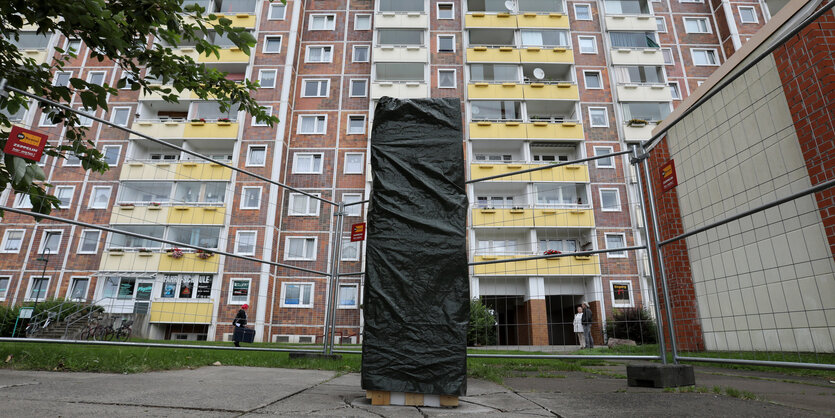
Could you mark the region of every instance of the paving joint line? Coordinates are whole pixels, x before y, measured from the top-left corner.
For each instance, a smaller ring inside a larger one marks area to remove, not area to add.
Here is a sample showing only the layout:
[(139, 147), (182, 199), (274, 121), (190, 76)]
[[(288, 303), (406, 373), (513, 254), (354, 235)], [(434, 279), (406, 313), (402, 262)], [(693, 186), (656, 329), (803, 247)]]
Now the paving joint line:
[[(265, 408), (309, 390), (324, 384), (333, 380), (341, 375), (334, 373), (334, 375), (328, 379), (308, 387), (304, 388), (293, 393), (287, 395), (269, 403), (261, 405), (249, 410), (245, 411), (237, 416), (242, 416), (246, 414), (255, 413), (257, 410)], [(239, 413), (241, 411), (234, 411)]]

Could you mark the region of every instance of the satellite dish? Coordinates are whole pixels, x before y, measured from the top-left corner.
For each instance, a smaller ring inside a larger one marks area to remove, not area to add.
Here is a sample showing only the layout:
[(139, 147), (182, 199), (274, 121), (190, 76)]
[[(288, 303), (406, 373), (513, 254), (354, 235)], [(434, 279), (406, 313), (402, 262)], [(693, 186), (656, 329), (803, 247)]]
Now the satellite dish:
[(473, 114), (477, 115), (478, 114), (480, 113), (480, 108), (478, 106), (474, 105), (472, 105), (471, 109)]
[(533, 73), (534, 77), (538, 80), (542, 80), (545, 76), (543, 69), (539, 68), (535, 68), (533, 71)]
[(513, 11), (514, 9), (514, 2), (511, 0), (509, 0), (504, 2), (505, 8), (509, 11)]

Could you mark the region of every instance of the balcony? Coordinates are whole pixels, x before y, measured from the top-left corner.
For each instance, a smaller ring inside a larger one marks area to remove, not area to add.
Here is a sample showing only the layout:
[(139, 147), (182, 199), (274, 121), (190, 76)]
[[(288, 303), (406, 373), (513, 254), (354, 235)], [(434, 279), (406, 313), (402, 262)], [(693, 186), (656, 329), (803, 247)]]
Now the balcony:
[(250, 58), (244, 51), (236, 47), (224, 48), (219, 50), (218, 56), (211, 54), (208, 56), (205, 54), (198, 54), (196, 61), (199, 63), (248, 63)]
[(655, 16), (650, 14), (642, 14), (640, 15), (608, 15), (605, 17), (607, 30), (614, 31), (653, 31), (657, 30)]
[(197, 138), (220, 139), (238, 139), (239, 123), (232, 121), (210, 121), (204, 122), (188, 122), (185, 126), (182, 138)]
[(509, 82), (500, 83), (476, 82), (468, 85), (468, 95), (470, 99), (523, 99), (523, 86), (521, 83)]
[(552, 123), (542, 121), (526, 123), (510, 121), (502, 122), (478, 121), (476, 122), (471, 122), (469, 127), (471, 139), (527, 139), (580, 140), (584, 139), (583, 129), (581, 125), (575, 122)]
[(157, 272), (160, 263), (161, 253), (121, 251), (114, 251), (110, 250), (104, 252), (101, 258), (99, 270), (104, 271)]
[(379, 12), (374, 15), (374, 28), (424, 28), (428, 27), (428, 15), (423, 12), (413, 11), (415, 12)]
[[(483, 265), (473, 266), (473, 274), (480, 276), (517, 276), (521, 275), (540, 276), (591, 276), (600, 274), (599, 258), (597, 255), (582, 257), (569, 256), (553, 258)], [(480, 255), (473, 258), (474, 262), (497, 260), (503, 260), (541, 255), (537, 253), (526, 255)]]
[(617, 85), (618, 99), (620, 101), (638, 102), (642, 101), (655, 102), (672, 101), (672, 96), (669, 87), (665, 84), (636, 84), (625, 83)]
[[(502, 178), (494, 180), (498, 182), (502, 181), (529, 182), (566, 182), (585, 183), (589, 182), (589, 177), (588, 166), (581, 164), (573, 164), (540, 170)], [(544, 166), (541, 164), (512, 164), (498, 163), (494, 164), (486, 163), (476, 163), (470, 165), (470, 178), (474, 180), (482, 178), (511, 173), (514, 172)]]
[(573, 51), (565, 47), (527, 47), (520, 50), (520, 58), (522, 63), (574, 63)]
[(153, 205), (145, 206), (116, 205), (112, 209), (110, 224), (161, 224), (166, 223), (169, 217), (169, 207), (157, 206)]
[(195, 179), (206, 180), (231, 180), (231, 169), (222, 166), (218, 164), (197, 161), (169, 162), (154, 162), (128, 161), (122, 169), (120, 176), (120, 180), (167, 180), (182, 179), (191, 180)]
[(576, 83), (570, 82), (532, 82), (524, 85), (524, 99), (551, 100), (566, 100), (579, 101), (579, 92)]
[(483, 62), (495, 62), (520, 63), (520, 54), (519, 49), (511, 46), (487, 47), (489, 46), (475, 46), (467, 49), (466, 61), (470, 63)]
[(466, 28), (565, 28), (569, 28), (569, 20), (567, 16), (561, 13), (543, 13), (527, 12), (517, 15), (506, 13), (469, 12), (465, 17), (465, 22)]
[(200, 259), (196, 253), (186, 253), (180, 258), (174, 258), (171, 253), (166, 253), (159, 258), (159, 265), (157, 271), (164, 272), (197, 272), (210, 273), (217, 272), (218, 268), (218, 256), (214, 255), (206, 259)]
[(178, 205), (170, 208), (167, 213), (166, 223), (173, 224), (188, 224), (211, 225), (221, 225), (225, 223), (226, 208), (222, 207), (208, 206), (199, 207)]
[(517, 21), (516, 16), (509, 13), (500, 13), (470, 12), (465, 17), (465, 24), (467, 28), (517, 28)]
[[(247, 12), (241, 12), (237, 13), (233, 12), (228, 12), (224, 13), (214, 13), (217, 18), (223, 17), (232, 20), (231, 26), (251, 29), (255, 29), (256, 19), (255, 13)], [(191, 16), (186, 15), (183, 18), (185, 24), (195, 24), (196, 20)], [(211, 11), (207, 11), (207, 15), (211, 13)], [(210, 21), (208, 25), (213, 25)]]
[(181, 301), (175, 302), (164, 299), (156, 299), (151, 303), (150, 316), (149, 322), (154, 323), (198, 324), (211, 324), (214, 304), (212, 300), (208, 299), (189, 301)]
[(203, 180), (231, 180), (231, 176), (232, 170), (219, 164), (196, 161), (184, 161), (176, 165), (176, 172), (175, 179), (192, 180), (196, 179)]
[[(142, 134), (159, 139), (178, 139), (184, 137), (186, 122), (179, 120), (137, 120), (132, 124), (132, 129)], [(131, 139), (137, 139), (141, 137), (131, 133)]]
[(521, 28), (569, 28), (569, 18), (565, 14), (559, 13), (545, 13), (525, 12), (517, 16), (517, 25)]
[(580, 207), (576, 209), (535, 209), (519, 207), (514, 209), (504, 208), (473, 208), (471, 216), (472, 224), (474, 228), (484, 227), (488, 228), (517, 227), (533, 228), (556, 227), (591, 228), (595, 226), (593, 210), (586, 207)]
[(624, 125), (624, 136), (626, 141), (642, 141), (649, 140), (652, 136), (652, 131), (657, 125), (653, 123), (649, 123), (642, 126), (634, 126)]
[(664, 66), (664, 61), (663, 54), (659, 48), (646, 48), (612, 48), (611, 53), (612, 65), (630, 65), (653, 66)]
[(377, 81), (371, 83), (371, 99), (377, 99), (387, 96), (404, 99), (415, 98), (423, 98), (428, 97), (429, 93), (428, 87), (426, 83), (422, 81)]
[(399, 46), (388, 45), (384, 46), (378, 46), (373, 49), (373, 54), (372, 56), (374, 61), (389, 62), (418, 62), (423, 63), (428, 62), (428, 57), (427, 48), (423, 46)]

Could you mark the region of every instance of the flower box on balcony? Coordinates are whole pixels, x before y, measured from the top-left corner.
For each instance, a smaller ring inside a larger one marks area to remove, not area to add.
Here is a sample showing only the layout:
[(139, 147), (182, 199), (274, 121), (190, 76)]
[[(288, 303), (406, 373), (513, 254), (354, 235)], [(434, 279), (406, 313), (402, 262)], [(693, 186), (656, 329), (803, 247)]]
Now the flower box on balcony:
[(573, 257), (577, 260), (590, 260), (591, 258), (591, 256), (587, 255), (578, 255)]

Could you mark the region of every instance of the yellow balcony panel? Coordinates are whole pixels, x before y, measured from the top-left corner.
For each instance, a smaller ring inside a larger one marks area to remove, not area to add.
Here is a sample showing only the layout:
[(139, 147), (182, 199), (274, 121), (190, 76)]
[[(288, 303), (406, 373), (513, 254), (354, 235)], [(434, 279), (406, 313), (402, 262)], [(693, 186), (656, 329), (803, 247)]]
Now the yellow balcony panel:
[(133, 162), (129, 161), (124, 163), (120, 173), (120, 180), (174, 180), (176, 171), (175, 164), (164, 162), (154, 163)]
[(569, 29), (569, 21), (568, 16), (558, 13), (525, 13), (517, 17), (518, 27), (523, 28), (560, 28)]
[(236, 122), (189, 122), (184, 125), (183, 138), (201, 138), (224, 139), (237, 139), (239, 128), (239, 124)]
[[(186, 126), (186, 124), (182, 122), (172, 121), (159, 121), (137, 120), (132, 125), (132, 129), (145, 135), (160, 139), (174, 139), (183, 138)], [(131, 139), (137, 139), (141, 137), (134, 134), (131, 134)]]
[(176, 174), (175, 178), (179, 180), (230, 180), (232, 170), (228, 168), (215, 163), (195, 162), (184, 161), (176, 165)]
[(575, 123), (569, 123), (530, 122), (532, 123), (526, 123), (527, 134), (527, 138), (532, 139), (573, 139), (580, 140), (584, 139), (584, 135), (582, 125)]
[(112, 224), (160, 224), (165, 223), (169, 216), (169, 208), (160, 206), (123, 206), (117, 205), (113, 207), (110, 222)]
[(99, 270), (103, 271), (142, 272), (154, 272), (158, 271), (161, 254), (157, 253), (123, 252), (109, 251), (105, 251), (101, 258)]
[(663, 55), (660, 48), (613, 48), (610, 50), (611, 58), (611, 63), (614, 65), (646, 65), (661, 66), (665, 65)]
[(424, 28), (428, 26), (428, 15), (423, 13), (414, 12), (410, 13), (380, 12), (374, 15), (374, 28)]
[(34, 59), (36, 63), (40, 64), (45, 62), (47, 57), (47, 51), (43, 49), (29, 49), (20, 51), (25, 58), (30, 58)]
[(518, 122), (492, 122), (481, 121), (477, 122), (471, 122), (469, 126), (471, 139), (525, 139), (527, 134), (525, 128), (525, 124)]
[(468, 85), (468, 95), (470, 99), (523, 99), (523, 88), (521, 84), (509, 83), (494, 84), (484, 83), (472, 83)]
[[(185, 90), (178, 92), (171, 85), (163, 86), (171, 89), (171, 93), (167, 94), (174, 94), (178, 96), (180, 101), (189, 99), (194, 99), (198, 98), (196, 94), (189, 90)], [(166, 93), (154, 92), (144, 92), (144, 91), (140, 94), (139, 99), (141, 101), (164, 101), (163, 97)], [(161, 87), (160, 83), (153, 86)]]
[(174, 55), (191, 57), (193, 60), (197, 61), (200, 54), (199, 55), (194, 47), (182, 47), (171, 50)]
[(624, 126), (624, 136), (626, 141), (642, 141), (649, 140), (652, 136), (652, 131), (657, 125), (653, 123), (649, 123), (643, 126)]
[(577, 85), (573, 83), (560, 83), (550, 84), (533, 82), (524, 86), (524, 98), (528, 99), (545, 100), (549, 99), (556, 100), (570, 100), (579, 101), (579, 93)]
[(412, 47), (404, 46), (381, 46), (373, 48), (373, 56), (375, 61), (386, 62), (428, 62), (428, 54), (426, 48), (417, 46)]
[(249, 63), (249, 56), (240, 49), (235, 47), (231, 48), (219, 49), (219, 57), (211, 53), (208, 57), (204, 54), (200, 54), (197, 59), (197, 62), (202, 63)]
[(467, 61), (471, 63), (478, 62), (505, 62), (520, 63), (520, 55), (519, 50), (511, 47), (503, 48), (475, 47), (467, 48)]
[[(474, 275), (491, 276), (516, 276), (520, 275), (541, 276), (583, 276), (600, 274), (599, 258), (596, 254), (586, 259), (580, 259), (570, 256), (547, 259), (542, 259), (481, 265), (473, 266)], [(527, 256), (475, 256), (473, 262), (493, 260), (502, 260), (525, 257)]]
[(197, 272), (210, 273), (217, 272), (219, 264), (219, 255), (214, 255), (206, 259), (199, 258), (196, 253), (187, 253), (178, 259), (174, 258), (170, 252), (159, 256), (159, 264), (158, 271), (163, 272)]
[(521, 49), (520, 56), (521, 62), (526, 63), (573, 63), (574, 61), (573, 51), (571, 49), (560, 47), (550, 48), (552, 47), (531, 47)]
[[(255, 14), (245, 13), (214, 13), (218, 18), (223, 17), (230, 19), (232, 21), (231, 26), (235, 27), (250, 28), (255, 28), (256, 18)], [(183, 16), (184, 24), (196, 24), (196, 20), (191, 16), (187, 15)], [(213, 24), (210, 20), (207, 25), (209, 26), (213, 26)]]
[(516, 16), (506, 13), (492, 14), (476, 12), (477, 13), (470, 13), (465, 16), (465, 24), (467, 28), (517, 28), (517, 21)]
[(166, 223), (173, 224), (196, 224), (207, 225), (212, 224), (223, 225), (225, 218), (225, 207), (207, 206), (200, 207), (190, 206), (172, 206), (167, 213)]
[(151, 303), (150, 316), (149, 322), (154, 323), (202, 324), (210, 324), (212, 319), (213, 303), (211, 300), (202, 301), (174, 302), (156, 300)]
[(648, 15), (610, 15), (606, 16), (606, 29), (610, 31), (646, 31), (653, 32), (657, 30), (655, 16), (646, 14)]
[(570, 209), (533, 209), (529, 208), (519, 209), (495, 208), (496, 209), (473, 208), (471, 218), (473, 227), (478, 228), (525, 227), (570, 227), (574, 228), (583, 227), (591, 228), (595, 226), (593, 211), (589, 209), (574, 210)]
[(672, 101), (672, 96), (669, 87), (664, 84), (641, 85), (633, 84), (620, 84), (617, 87), (619, 101), (627, 102), (640, 101), (657, 102)]
[[(585, 183), (589, 182), (589, 173), (586, 165), (578, 164), (556, 167), (500, 178), (493, 181), (538, 182), (548, 182), (546, 181)], [(510, 173), (533, 168), (542, 167), (542, 164), (471, 164), (470, 169), (470, 175), (471, 179), (477, 179)]]
[(420, 82), (392, 82), (379, 81), (371, 83), (371, 95), (372, 99), (378, 99), (384, 96), (387, 96), (404, 99), (413, 98), (423, 98), (428, 97), (428, 87), (426, 83)]

